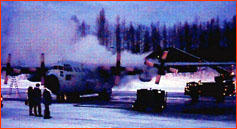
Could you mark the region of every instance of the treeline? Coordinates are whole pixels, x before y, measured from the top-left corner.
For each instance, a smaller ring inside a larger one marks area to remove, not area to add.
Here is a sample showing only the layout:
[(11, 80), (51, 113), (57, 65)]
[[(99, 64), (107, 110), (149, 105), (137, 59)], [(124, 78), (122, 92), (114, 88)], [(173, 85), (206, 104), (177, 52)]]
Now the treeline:
[(136, 25), (132, 23), (127, 25), (125, 20), (121, 21), (119, 17), (115, 20), (117, 21), (116, 25), (109, 24), (106, 18), (104, 8), (99, 13), (97, 17), (96, 24), (96, 29), (95, 33), (99, 40), (101, 45), (104, 45), (107, 49), (112, 50), (116, 50), (116, 42), (119, 41), (121, 49), (130, 51), (132, 53), (139, 54), (151, 51), (154, 51), (169, 47), (176, 47), (204, 58), (211, 61), (235, 61), (236, 41), (236, 15), (231, 19), (225, 20), (223, 24), (220, 23), (219, 18), (213, 18), (206, 22), (198, 22), (197, 18), (192, 23), (188, 22), (175, 24), (173, 27), (168, 27), (165, 25), (160, 25), (159, 22), (155, 23), (151, 23), (149, 26), (140, 24)]

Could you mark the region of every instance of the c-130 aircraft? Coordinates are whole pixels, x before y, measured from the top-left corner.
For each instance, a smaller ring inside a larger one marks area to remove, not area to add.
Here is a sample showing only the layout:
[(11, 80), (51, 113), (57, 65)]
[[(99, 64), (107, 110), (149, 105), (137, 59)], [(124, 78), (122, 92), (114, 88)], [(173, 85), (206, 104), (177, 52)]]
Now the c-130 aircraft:
[[(126, 67), (122, 67), (120, 61), (121, 60), (120, 47), (117, 47), (117, 60), (115, 66), (109, 66), (93, 64), (87, 64), (78, 62), (68, 61), (60, 61), (48, 67), (45, 66), (44, 57), (43, 52), (41, 55), (41, 62), (40, 67), (23, 67), (11, 66), (11, 54), (8, 55), (7, 61), (6, 65), (2, 67), (2, 71), (6, 71), (5, 76), (4, 83), (7, 84), (8, 76), (15, 76), (21, 74), (31, 74), (28, 78), (29, 81), (37, 82), (41, 81), (41, 85), (43, 85), (52, 91), (53, 94), (57, 95), (57, 101), (63, 101), (79, 99), (80, 95), (91, 94), (96, 93), (105, 100), (109, 100), (112, 93), (112, 87), (118, 85), (121, 77), (124, 77), (124, 75), (132, 75), (139, 74), (139, 79), (144, 82), (151, 81), (152, 77), (151, 68), (157, 72), (155, 84), (159, 84), (162, 75), (164, 75), (169, 72), (175, 73), (180, 72), (196, 72), (198, 66), (206, 66), (213, 67), (227, 65), (233, 65), (233, 62), (209, 62), (202, 60), (202, 59), (183, 51), (176, 48), (168, 48), (155, 52), (149, 53), (149, 55), (144, 59), (145, 61), (144, 65), (140, 66)], [(150, 68), (146, 67), (150, 65)]]
[(121, 67), (121, 54), (120, 27), (118, 22), (116, 30), (116, 49), (117, 55), (116, 62), (115, 66), (104, 65), (94, 64), (89, 64), (77, 62), (69, 61), (62, 61), (47, 67), (45, 65), (45, 56), (42, 52), (41, 56), (41, 60), (40, 67), (23, 67), (11, 66), (11, 54), (8, 55), (6, 66), (1, 69), (6, 71), (4, 83), (6, 84), (8, 80), (8, 76), (15, 76), (21, 74), (30, 74), (28, 80), (38, 82), (36, 81), (41, 81), (41, 85), (43, 85), (52, 91), (52, 93), (57, 94), (57, 101), (63, 101), (73, 99), (78, 99), (82, 95), (87, 94), (98, 93), (100, 97), (106, 99), (104, 100), (109, 100), (112, 93), (112, 87), (119, 84), (120, 78), (126, 75), (132, 75), (139, 74), (139, 79), (144, 82), (151, 81), (152, 78), (151, 69), (155, 69), (156, 79), (155, 83), (159, 84), (160, 78), (168, 72), (176, 73), (179, 72), (193, 72), (197, 71), (197, 66), (211, 66), (230, 65), (234, 63), (226, 63), (221, 62), (217, 63), (209, 62), (203, 60), (183, 51), (176, 48), (167, 48), (162, 50), (159, 48), (155, 51), (146, 56), (144, 65), (135, 65), (132, 67)]

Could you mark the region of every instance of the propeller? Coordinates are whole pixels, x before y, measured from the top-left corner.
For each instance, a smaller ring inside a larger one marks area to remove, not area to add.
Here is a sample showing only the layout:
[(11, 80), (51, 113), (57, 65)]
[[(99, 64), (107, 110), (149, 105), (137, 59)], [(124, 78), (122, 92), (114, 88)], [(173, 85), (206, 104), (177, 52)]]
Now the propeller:
[[(110, 69), (115, 76), (114, 81), (114, 85), (118, 85), (120, 81), (121, 72), (124, 71), (125, 71), (129, 74), (133, 74), (131, 75), (136, 74), (141, 72), (141, 71), (137, 69), (125, 67), (121, 67), (121, 43), (120, 32), (120, 28), (119, 17), (117, 17), (117, 21), (116, 34), (115, 32), (116, 36), (116, 54), (117, 52), (116, 61), (116, 66), (110, 67)], [(106, 69), (106, 67), (102, 67), (105, 69)]]
[(35, 71), (38, 75), (39, 73), (41, 84), (42, 85), (46, 84), (45, 83), (45, 79), (47, 70), (45, 66), (45, 57), (44, 53), (41, 53), (40, 60), (40, 67), (35, 68), (33, 67), (27, 69), (28, 72), (32, 72), (35, 73)]
[(44, 85), (45, 81), (46, 74), (45, 61), (44, 53), (42, 53), (41, 56), (41, 64), (40, 69), (41, 81), (41, 85)]
[(116, 34), (116, 48), (117, 56), (116, 61), (115, 74), (115, 78), (114, 85), (118, 85), (120, 81), (121, 69), (122, 71), (121, 64), (121, 43), (120, 34), (120, 30), (119, 17), (117, 17), (117, 21)]
[(16, 69), (11, 67), (11, 54), (8, 54), (7, 60), (7, 64), (5, 69), (6, 71), (4, 77), (5, 75), (4, 80), (4, 84), (7, 84), (8, 82), (8, 76), (12, 74), (13, 74), (13, 76), (17, 75), (22, 72), (21, 71), (20, 69)]
[(120, 28), (119, 17), (117, 17), (117, 21), (116, 34), (116, 53), (117, 51), (116, 65), (113, 70), (113, 68), (112, 66), (112, 70), (113, 72), (114, 71), (114, 74), (115, 74), (114, 85), (118, 85), (120, 81), (120, 76), (122, 71), (125, 71), (129, 73), (127, 74), (135, 74), (140, 72), (139, 70), (132, 68), (121, 67), (121, 43), (120, 32)]
[(117, 54), (116, 58), (117, 56), (116, 61), (115, 74), (115, 78), (114, 85), (118, 85), (120, 81), (120, 78), (121, 72), (123, 68), (121, 66), (121, 54), (120, 41), (117, 40)]
[(4, 79), (4, 84), (7, 84), (8, 82), (8, 74), (9, 76), (12, 71), (12, 68), (10, 63), (11, 61), (11, 54), (8, 54), (7, 63), (6, 67), (6, 71)]
[(13, 76), (17, 75), (21, 73), (27, 73), (36, 72), (40, 73), (41, 80), (41, 84), (44, 85), (45, 75), (46, 77), (46, 71), (47, 71), (45, 67), (44, 54), (43, 52), (41, 55), (41, 64), (40, 68), (23, 68), (19, 69), (13, 68), (11, 66), (11, 54), (8, 54), (7, 62), (6, 66), (5, 70), (6, 69), (4, 80), (4, 84), (7, 84), (8, 82), (8, 75), (13, 75)]
[(167, 58), (168, 54), (168, 52), (166, 49), (163, 53), (163, 54), (160, 59), (159, 56), (157, 56), (159, 60), (160, 64), (156, 64), (147, 60), (146, 58), (145, 63), (145, 64), (151, 67), (154, 67), (158, 69), (158, 75), (157, 73), (156, 78), (155, 83), (158, 84), (159, 84), (161, 77), (161, 75), (165, 75), (167, 71), (169, 71), (173, 73), (177, 73), (178, 71), (177, 69), (165, 66), (165, 62)]

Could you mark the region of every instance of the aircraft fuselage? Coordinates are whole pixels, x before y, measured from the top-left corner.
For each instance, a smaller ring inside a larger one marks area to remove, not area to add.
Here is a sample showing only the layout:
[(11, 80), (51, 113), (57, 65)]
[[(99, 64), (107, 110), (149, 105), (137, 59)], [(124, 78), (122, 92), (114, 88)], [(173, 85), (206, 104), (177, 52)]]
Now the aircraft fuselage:
[(99, 67), (95, 65), (85, 65), (81, 63), (74, 64), (66, 63), (63, 62), (52, 66), (48, 71), (46, 75), (45, 84), (46, 87), (50, 89), (53, 93), (57, 95), (66, 94), (78, 94), (80, 95), (94, 93), (100, 93), (105, 91), (109, 93), (111, 90), (114, 84), (114, 77), (111, 72), (112, 71), (102, 69), (102, 67)]

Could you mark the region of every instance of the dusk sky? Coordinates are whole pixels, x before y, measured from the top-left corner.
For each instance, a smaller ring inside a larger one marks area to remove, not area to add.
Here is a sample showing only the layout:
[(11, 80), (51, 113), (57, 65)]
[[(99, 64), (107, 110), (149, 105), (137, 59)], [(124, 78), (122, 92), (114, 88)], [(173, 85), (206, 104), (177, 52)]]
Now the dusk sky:
[(196, 16), (201, 21), (206, 21), (211, 18), (215, 18), (219, 15), (220, 20), (229, 19), (236, 14), (236, 1), (173, 1), (111, 1), (97, 1), (93, 2), (89, 1), (75, 1), (68, 2), (64, 1), (36, 2), (38, 1), (28, 2), (13, 2), (3, 1), (1, 9), (2, 9), (2, 19), (6, 14), (10, 17), (15, 13), (19, 13), (19, 8), (21, 12), (27, 13), (33, 11), (36, 9), (40, 9), (46, 11), (54, 11), (57, 16), (63, 19), (69, 19), (73, 15), (77, 15), (80, 21), (84, 20), (91, 25), (95, 24), (96, 17), (101, 9), (104, 7), (107, 19), (110, 23), (114, 23), (117, 15), (120, 15), (121, 19), (126, 19), (127, 23), (131, 21), (136, 23), (149, 24), (152, 22), (160, 21), (161, 24), (173, 25), (174, 23), (187, 21), (192, 22)]

